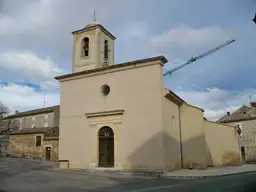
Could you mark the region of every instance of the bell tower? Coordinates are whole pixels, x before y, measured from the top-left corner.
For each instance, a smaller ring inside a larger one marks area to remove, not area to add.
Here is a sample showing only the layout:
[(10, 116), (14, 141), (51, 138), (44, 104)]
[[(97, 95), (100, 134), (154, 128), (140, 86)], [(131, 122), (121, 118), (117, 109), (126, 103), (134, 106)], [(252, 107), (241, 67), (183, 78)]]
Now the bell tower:
[(108, 31), (101, 25), (96, 23), (95, 13), (93, 22), (87, 25), (82, 29), (72, 32), (73, 36), (73, 54), (72, 73), (103, 67), (107, 66), (114, 65), (114, 44), (115, 36)]

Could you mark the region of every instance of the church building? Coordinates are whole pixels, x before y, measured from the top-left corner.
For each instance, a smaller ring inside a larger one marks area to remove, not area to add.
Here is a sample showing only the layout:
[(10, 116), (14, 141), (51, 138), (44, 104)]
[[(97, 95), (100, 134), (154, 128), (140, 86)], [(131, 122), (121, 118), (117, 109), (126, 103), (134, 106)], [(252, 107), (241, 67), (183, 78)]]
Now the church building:
[(169, 61), (163, 56), (159, 56), (117, 64), (114, 63), (115, 41), (116, 37), (101, 25), (93, 22), (81, 29), (73, 32), (73, 54), (72, 73), (55, 77), (61, 84), (60, 103), (59, 148), (59, 160), (61, 168), (73, 168), (90, 169), (105, 168), (123, 170), (171, 170), (185, 168), (205, 169), (210, 166), (223, 165), (241, 165), (241, 158), (239, 143), (239, 136), (235, 127), (208, 121), (203, 117), (204, 110), (198, 107), (189, 104), (170, 90), (164, 88), (163, 75), (163, 66)]

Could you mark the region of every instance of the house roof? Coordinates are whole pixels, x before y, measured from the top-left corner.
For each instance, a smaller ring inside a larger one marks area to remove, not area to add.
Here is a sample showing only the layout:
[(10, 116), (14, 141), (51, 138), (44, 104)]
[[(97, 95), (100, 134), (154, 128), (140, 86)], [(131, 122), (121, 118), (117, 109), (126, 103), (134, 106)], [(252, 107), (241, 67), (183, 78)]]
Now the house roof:
[(180, 106), (184, 103), (186, 103), (186, 102), (172, 91), (166, 88), (165, 89), (166, 92), (165, 97), (171, 101), (179, 106)]
[(166, 92), (165, 97), (179, 106), (182, 106), (180, 105), (185, 104), (189, 106), (200, 110), (204, 112), (204, 110), (203, 109), (193, 105), (186, 103), (186, 101), (185, 101), (177, 95), (172, 91), (166, 88), (165, 89)]
[(157, 56), (155, 57), (147, 58), (139, 60), (136, 60), (128, 62), (117, 64), (109, 66), (98, 68), (88, 70), (74, 73), (64, 75), (55, 77), (55, 79), (60, 80), (69, 77), (71, 77), (79, 75), (87, 74), (99, 71), (104, 71), (110, 69), (120, 68), (126, 66), (128, 66), (136, 64), (142, 64), (146, 62), (161, 60), (164, 64), (168, 62), (168, 60), (163, 56)]
[(251, 108), (252, 107), (249, 107), (244, 105), (242, 106), (234, 112), (229, 115), (226, 114), (226, 115), (222, 117), (218, 120), (216, 121), (221, 123), (236, 122), (240, 121), (251, 120), (256, 119), (256, 110)]
[(87, 25), (83, 28), (72, 32), (72, 34), (80, 33), (82, 32), (89, 31), (94, 29), (99, 28), (107, 34), (114, 40), (117, 38), (112, 34), (105, 28), (101, 25), (99, 24), (89, 24)]
[(44, 133), (52, 128), (50, 127), (44, 127), (40, 128), (26, 128), (14, 131), (15, 132), (10, 133), (10, 135), (14, 135), (25, 134), (31, 134), (40, 133)]
[(59, 135), (59, 128), (57, 127), (42, 127), (38, 128), (25, 128), (18, 130), (17, 130), (9, 134), (11, 135), (15, 135), (30, 134), (44, 133), (44, 136), (47, 138), (58, 137)]
[(48, 107), (36, 109), (22, 112), (19, 112), (15, 114), (9, 116), (4, 119), (7, 119), (16, 118), (26, 116), (34, 115), (38, 114), (42, 114), (46, 113), (53, 112), (58, 109), (59, 109), (60, 105), (58, 105), (54, 106)]

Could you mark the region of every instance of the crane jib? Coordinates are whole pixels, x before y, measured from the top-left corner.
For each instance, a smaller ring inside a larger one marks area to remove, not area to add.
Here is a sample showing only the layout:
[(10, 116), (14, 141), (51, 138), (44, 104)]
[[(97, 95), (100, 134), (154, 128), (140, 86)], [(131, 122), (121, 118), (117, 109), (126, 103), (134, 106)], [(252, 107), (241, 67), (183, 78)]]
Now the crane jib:
[(232, 40), (230, 40), (226, 42), (225, 43), (218, 46), (213, 49), (210, 50), (206, 52), (195, 57), (193, 57), (187, 61), (185, 62), (184, 62), (178, 66), (170, 70), (169, 70), (162, 75), (164, 76), (169, 74), (169, 75), (173, 74), (171, 73), (185, 66), (198, 60), (199, 59), (200, 59), (218, 50), (234, 42), (236, 40), (234, 39)]

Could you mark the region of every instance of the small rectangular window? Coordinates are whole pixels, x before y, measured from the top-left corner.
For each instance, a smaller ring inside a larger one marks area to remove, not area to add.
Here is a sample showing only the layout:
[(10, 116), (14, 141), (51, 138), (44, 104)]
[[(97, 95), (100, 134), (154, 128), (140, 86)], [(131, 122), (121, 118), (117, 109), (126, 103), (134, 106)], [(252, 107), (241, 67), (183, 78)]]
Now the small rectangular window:
[(36, 146), (41, 146), (41, 136), (36, 136)]

